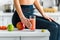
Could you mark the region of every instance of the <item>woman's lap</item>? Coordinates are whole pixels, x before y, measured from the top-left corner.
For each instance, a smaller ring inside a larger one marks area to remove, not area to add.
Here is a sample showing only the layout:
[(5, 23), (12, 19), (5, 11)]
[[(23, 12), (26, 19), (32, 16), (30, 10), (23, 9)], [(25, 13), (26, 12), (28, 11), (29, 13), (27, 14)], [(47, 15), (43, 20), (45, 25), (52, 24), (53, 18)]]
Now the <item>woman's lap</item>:
[[(44, 18), (39, 16), (36, 16), (36, 26), (37, 28), (40, 29), (40, 28), (49, 28), (49, 27), (51, 28), (55, 28), (55, 27), (52, 27), (52, 26), (57, 26), (57, 24), (55, 22), (51, 22)], [(51, 27), (50, 26), (51, 26)], [(57, 27), (56, 28), (57, 28)]]

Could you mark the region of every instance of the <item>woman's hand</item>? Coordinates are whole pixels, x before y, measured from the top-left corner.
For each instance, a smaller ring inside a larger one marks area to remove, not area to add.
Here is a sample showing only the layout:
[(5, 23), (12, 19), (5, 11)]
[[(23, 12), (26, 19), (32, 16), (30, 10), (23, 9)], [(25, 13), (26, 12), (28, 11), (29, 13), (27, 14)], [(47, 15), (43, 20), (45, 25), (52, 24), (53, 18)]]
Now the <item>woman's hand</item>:
[(30, 28), (32, 25), (29, 19), (28, 19), (24, 17), (24, 18), (21, 19), (21, 22), (28, 28)]
[(55, 19), (45, 14), (44, 13), (43, 17), (51, 22), (54, 21), (55, 21)]

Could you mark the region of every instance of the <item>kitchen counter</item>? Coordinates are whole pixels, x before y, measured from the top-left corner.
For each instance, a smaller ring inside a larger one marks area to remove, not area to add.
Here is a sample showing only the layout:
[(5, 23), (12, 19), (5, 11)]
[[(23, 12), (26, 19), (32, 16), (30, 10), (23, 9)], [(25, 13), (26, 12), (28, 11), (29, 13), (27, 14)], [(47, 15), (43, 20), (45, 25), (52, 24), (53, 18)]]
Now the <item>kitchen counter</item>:
[[(53, 15), (58, 16), (60, 17), (60, 11), (52, 13), (48, 12), (46, 12), (44, 13), (50, 16), (55, 16)], [(40, 16), (42, 15), (38, 12), (33, 13), (38, 16)]]
[(13, 31), (1, 30), (0, 31), (0, 40), (49, 40), (50, 33), (46, 28), (46, 31), (45, 32), (41, 32), (41, 29), (36, 29), (35, 31), (31, 31), (27, 29), (25, 29), (21, 31), (20, 31), (15, 28), (15, 30)]
[(47, 32), (41, 32), (41, 29), (37, 29), (34, 31), (30, 31), (29, 29), (25, 29), (21, 31), (20, 31), (15, 28), (15, 30), (13, 31), (1, 30), (0, 31), (0, 37), (5, 36), (10, 36), (8, 37), (13, 36), (49, 36), (50, 34), (48, 30), (45, 31)]

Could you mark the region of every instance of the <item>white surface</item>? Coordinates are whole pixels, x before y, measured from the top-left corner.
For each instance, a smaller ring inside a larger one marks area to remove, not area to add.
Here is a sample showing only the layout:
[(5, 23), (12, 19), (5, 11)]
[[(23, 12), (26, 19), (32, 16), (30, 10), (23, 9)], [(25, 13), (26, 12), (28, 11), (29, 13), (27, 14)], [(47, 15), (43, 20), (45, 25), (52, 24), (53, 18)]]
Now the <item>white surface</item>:
[[(55, 12), (53, 13), (47, 12), (44, 13), (50, 16), (60, 16), (60, 12)], [(38, 16), (41, 16), (39, 12), (35, 12), (34, 14)]]
[(5, 5), (3, 4), (8, 4), (9, 1), (12, 2), (13, 5), (13, 0), (7, 0), (3, 1), (5, 0), (0, 0), (0, 6)]
[(49, 40), (49, 38), (50, 34), (48, 30), (45, 31), (47, 32), (41, 32), (41, 29), (36, 29), (35, 31), (31, 31), (27, 29), (25, 29), (21, 31), (18, 31), (15, 27), (15, 30), (10, 32), (6, 30), (0, 30), (0, 40)]
[(18, 31), (17, 29), (15, 30), (10, 32), (6, 30), (0, 30), (0, 37), (9, 36), (9, 37), (12, 36), (12, 37), (15, 36), (19, 37), (20, 36), (50, 36), (50, 34), (48, 30), (45, 31), (47, 32), (41, 32), (41, 30), (39, 29), (34, 30), (36, 31), (31, 31), (27, 29), (26, 29), (22, 31)]
[(12, 23), (12, 17), (13, 13), (6, 13), (0, 12), (0, 27), (2, 25), (7, 26), (7, 25)]
[(41, 37), (37, 36), (33, 36), (35, 37), (29, 36), (25, 37), (23, 36), (22, 35), (21, 40), (49, 40), (49, 37), (47, 36), (39, 36)]
[(56, 5), (56, 1), (54, 0), (43, 0), (43, 6), (44, 8), (51, 7), (55, 6)]
[(0, 37), (0, 40), (20, 40), (20, 37)]

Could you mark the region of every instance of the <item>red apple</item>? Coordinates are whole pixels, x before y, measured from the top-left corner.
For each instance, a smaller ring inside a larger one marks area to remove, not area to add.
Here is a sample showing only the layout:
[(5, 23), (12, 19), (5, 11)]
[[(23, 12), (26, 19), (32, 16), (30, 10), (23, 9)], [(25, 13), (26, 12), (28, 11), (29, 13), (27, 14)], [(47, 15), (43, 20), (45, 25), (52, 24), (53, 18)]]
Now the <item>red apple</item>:
[(19, 29), (17, 30), (21, 30), (25, 29), (25, 25), (21, 22), (18, 22), (16, 25), (16, 27)]

